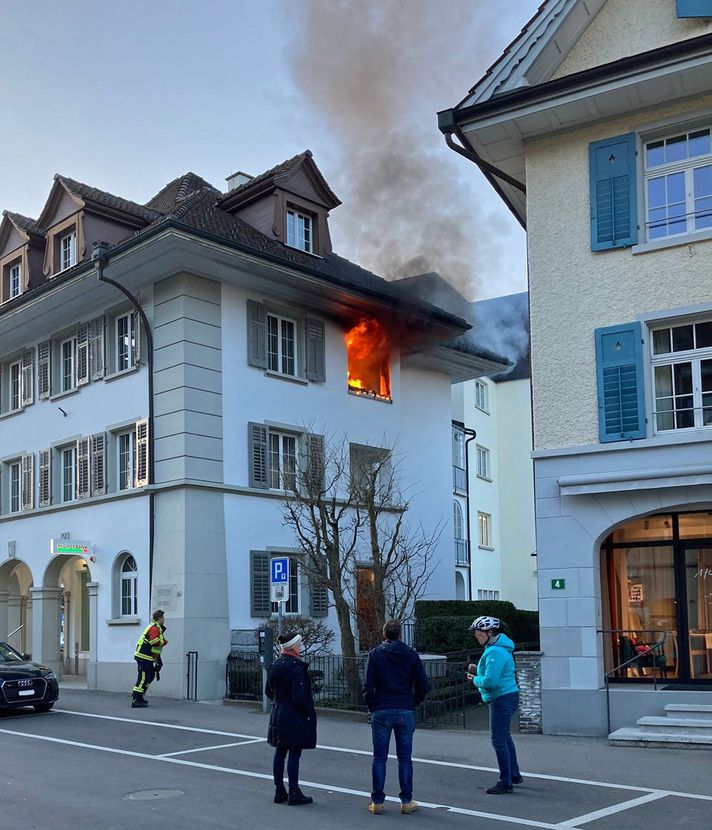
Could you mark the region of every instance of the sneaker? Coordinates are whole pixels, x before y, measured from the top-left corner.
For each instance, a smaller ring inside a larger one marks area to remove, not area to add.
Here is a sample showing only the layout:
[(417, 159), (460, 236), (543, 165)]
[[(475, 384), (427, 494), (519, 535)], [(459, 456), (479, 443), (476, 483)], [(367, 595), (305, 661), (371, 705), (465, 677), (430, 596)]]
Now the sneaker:
[(400, 808), (401, 814), (410, 814), (415, 813), (419, 808), (419, 804), (415, 801), (411, 801), (409, 802), (402, 802)]
[(378, 815), (382, 815), (383, 813), (384, 807), (383, 803), (369, 802), (368, 809), (371, 814)]
[(288, 806), (296, 806), (305, 805), (313, 803), (313, 798), (303, 794), (299, 787), (294, 790), (289, 792), (288, 797)]
[(277, 785), (275, 788), (274, 803), (278, 804), (287, 802), (289, 797), (286, 788), (282, 785)]
[(523, 777), (520, 774), (519, 776), (513, 777), (512, 780), (512, 784), (515, 785), (519, 785), (523, 783), (524, 781)]
[(513, 785), (505, 785), (502, 781), (498, 781), (495, 785), (487, 789), (486, 792), (488, 794), (504, 794), (513, 792)]

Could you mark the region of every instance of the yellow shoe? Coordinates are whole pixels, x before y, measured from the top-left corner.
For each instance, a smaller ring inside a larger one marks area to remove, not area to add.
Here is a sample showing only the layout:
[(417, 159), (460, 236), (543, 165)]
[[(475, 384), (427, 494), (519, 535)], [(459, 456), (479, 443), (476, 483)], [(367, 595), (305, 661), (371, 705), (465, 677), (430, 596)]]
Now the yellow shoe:
[(383, 804), (379, 803), (369, 802), (368, 809), (370, 813), (375, 815), (379, 815), (383, 814)]
[(401, 814), (411, 814), (419, 810), (419, 804), (415, 801), (405, 803), (401, 803), (400, 810)]

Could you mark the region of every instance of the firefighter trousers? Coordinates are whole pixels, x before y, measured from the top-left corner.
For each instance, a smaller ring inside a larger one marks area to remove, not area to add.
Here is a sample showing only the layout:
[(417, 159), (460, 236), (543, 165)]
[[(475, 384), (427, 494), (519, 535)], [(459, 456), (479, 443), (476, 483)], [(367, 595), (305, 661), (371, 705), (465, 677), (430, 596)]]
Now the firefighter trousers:
[(135, 658), (138, 669), (138, 674), (136, 684), (133, 690), (133, 698), (141, 699), (151, 683), (154, 679), (156, 670), (156, 664), (152, 661)]

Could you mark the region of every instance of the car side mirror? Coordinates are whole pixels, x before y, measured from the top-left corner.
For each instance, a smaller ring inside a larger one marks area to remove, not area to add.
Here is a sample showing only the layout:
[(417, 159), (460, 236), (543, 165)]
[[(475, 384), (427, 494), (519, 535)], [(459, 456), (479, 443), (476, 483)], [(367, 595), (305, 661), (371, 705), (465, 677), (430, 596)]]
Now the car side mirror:
[(31, 660), (31, 655), (27, 653), (23, 653), (22, 656), (23, 659), (28, 661)]

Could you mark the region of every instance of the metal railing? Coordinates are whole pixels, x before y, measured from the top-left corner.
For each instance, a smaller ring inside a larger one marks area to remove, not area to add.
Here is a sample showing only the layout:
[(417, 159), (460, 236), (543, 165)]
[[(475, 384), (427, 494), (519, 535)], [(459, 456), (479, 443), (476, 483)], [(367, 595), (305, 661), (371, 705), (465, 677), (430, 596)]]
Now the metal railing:
[(469, 540), (455, 538), (456, 564), (459, 565), (470, 565), (470, 545)]
[[(662, 638), (651, 644), (646, 644), (644, 649), (638, 651), (632, 656), (605, 673), (604, 680), (606, 695), (606, 703), (608, 734), (611, 734), (610, 687), (611, 676), (630, 666), (642, 667), (642, 662), (646, 656), (652, 656), (650, 663), (653, 673), (653, 683), (654, 691), (658, 690), (657, 679), (657, 661), (656, 657), (663, 654), (663, 647), (666, 641), (668, 632), (654, 629), (639, 629), (635, 630), (617, 629), (603, 629), (596, 632), (603, 635), (617, 635), (662, 634)], [(622, 649), (619, 636), (618, 648)]]
[(453, 465), (452, 469), (453, 471), (453, 489), (459, 492), (466, 493), (468, 492), (467, 471), (459, 466)]
[(187, 662), (186, 685), (186, 699), (198, 701), (198, 659), (199, 655), (198, 651), (190, 651), (186, 653)]

